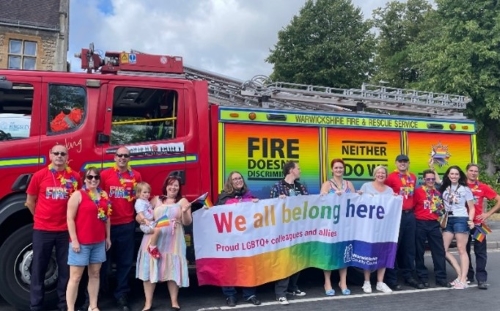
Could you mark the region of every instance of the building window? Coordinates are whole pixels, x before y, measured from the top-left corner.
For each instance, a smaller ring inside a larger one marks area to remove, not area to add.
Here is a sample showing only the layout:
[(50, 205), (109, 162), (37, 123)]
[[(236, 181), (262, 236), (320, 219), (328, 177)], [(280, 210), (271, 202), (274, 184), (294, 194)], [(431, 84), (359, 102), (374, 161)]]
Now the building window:
[(8, 60), (8, 69), (17, 69), (36, 70), (36, 62), (37, 42), (29, 41), (25, 40), (9, 39)]

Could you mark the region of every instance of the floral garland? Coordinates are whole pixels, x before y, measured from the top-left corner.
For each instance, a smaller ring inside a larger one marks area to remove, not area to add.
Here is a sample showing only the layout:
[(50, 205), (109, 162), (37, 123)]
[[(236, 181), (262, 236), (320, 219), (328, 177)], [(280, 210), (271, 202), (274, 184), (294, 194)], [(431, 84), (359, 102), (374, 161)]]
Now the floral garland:
[(131, 190), (127, 190), (127, 183), (125, 179), (117, 166), (115, 165), (114, 169), (117, 174), (120, 183), (124, 190), (124, 194), (123, 198), (130, 202), (132, 202), (135, 198), (135, 189), (137, 182), (134, 176), (134, 174), (130, 166), (127, 166), (127, 171), (131, 179), (130, 183), (132, 184)]
[(65, 188), (68, 194), (69, 195), (78, 189), (78, 182), (76, 178), (74, 176), (72, 169), (68, 166), (66, 166), (62, 174), (58, 171), (57, 171), (52, 163), (48, 167), (49, 171), (60, 181), (61, 185), (61, 187)]
[(111, 201), (110, 201), (108, 196), (102, 189), (98, 188), (96, 189), (98, 194), (97, 196), (94, 191), (92, 191), (85, 186), (81, 187), (89, 196), (92, 201), (96, 204), (97, 208), (97, 218), (105, 223), (111, 215), (112, 211)]
[(422, 187), (426, 194), (426, 198), (429, 203), (430, 201), (430, 208), (431, 212), (437, 214), (438, 216), (442, 216), (444, 209), (443, 201), (440, 197), (440, 193), (434, 188), (430, 188), (425, 186), (422, 186)]
[(411, 175), (407, 173), (405, 174), (403, 174), (397, 170), (395, 171), (399, 173), (399, 177), (403, 186), (406, 190), (404, 191), (406, 192), (405, 195), (413, 196), (414, 192), (415, 181), (412, 179)]

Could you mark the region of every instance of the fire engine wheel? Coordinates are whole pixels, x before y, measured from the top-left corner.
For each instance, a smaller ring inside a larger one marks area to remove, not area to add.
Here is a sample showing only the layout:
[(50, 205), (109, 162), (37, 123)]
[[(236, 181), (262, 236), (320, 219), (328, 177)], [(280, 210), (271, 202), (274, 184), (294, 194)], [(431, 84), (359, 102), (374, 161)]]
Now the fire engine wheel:
[[(0, 269), (0, 284), (4, 284), (7, 286), (2, 286), (2, 290), (1, 294), (6, 301), (17, 309), (22, 310), (30, 310), (30, 297), (29, 292), (30, 290), (32, 254), (32, 224), (20, 228), (16, 231), (5, 241), (0, 249), (0, 263), (2, 263), (2, 269)], [(45, 304), (49, 309), (54, 307), (58, 301), (56, 290), (58, 274), (57, 266), (54, 253), (48, 266), (45, 278), (45, 295), (44, 300)]]

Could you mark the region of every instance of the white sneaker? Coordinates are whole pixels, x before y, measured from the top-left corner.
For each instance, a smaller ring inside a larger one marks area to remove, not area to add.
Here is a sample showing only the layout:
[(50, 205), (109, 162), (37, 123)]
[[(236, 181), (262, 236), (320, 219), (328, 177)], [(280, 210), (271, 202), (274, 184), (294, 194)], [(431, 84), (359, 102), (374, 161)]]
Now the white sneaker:
[(298, 289), (294, 291), (287, 291), (286, 294), (294, 296), (298, 296), (301, 297), (306, 295), (306, 293)]
[(365, 294), (366, 293), (372, 293), (372, 290), (371, 283), (367, 281), (365, 281), (362, 287), (362, 288)]
[(377, 290), (382, 292), (385, 293), (392, 293), (392, 290), (383, 282), (377, 282), (376, 288)]
[(286, 297), (280, 297), (276, 299), (278, 300), (277, 301), (282, 305), (289, 305), (289, 303)]

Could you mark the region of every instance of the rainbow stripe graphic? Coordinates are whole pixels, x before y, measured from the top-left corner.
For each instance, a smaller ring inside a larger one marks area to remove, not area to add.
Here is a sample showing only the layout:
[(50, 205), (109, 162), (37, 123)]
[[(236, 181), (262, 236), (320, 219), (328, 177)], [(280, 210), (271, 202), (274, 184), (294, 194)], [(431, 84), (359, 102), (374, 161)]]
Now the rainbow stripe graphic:
[(156, 225), (155, 227), (157, 228), (166, 227), (170, 225), (170, 221), (167, 215), (164, 215), (157, 220)]
[[(319, 193), (321, 182), (321, 175), (320, 128), (292, 126), (261, 125), (239, 124), (225, 124), (220, 134), (220, 139), (222, 147), (221, 167), (222, 169), (221, 182), (225, 181), (231, 171), (237, 171), (241, 173), (253, 194), (261, 199), (269, 198), (270, 190), (274, 183), (283, 178), (282, 165), (289, 160), (298, 161), (301, 169), (300, 182), (305, 185), (310, 193)], [(221, 183), (218, 189), (222, 189)]]
[[(261, 285), (279, 279), (284, 275), (290, 275), (310, 267), (318, 268), (324, 270), (335, 270), (351, 266), (369, 270), (374, 270), (385, 267), (393, 268), (394, 260), (397, 248), (397, 243), (388, 242), (384, 243), (369, 243), (355, 240), (336, 243), (308, 242), (271, 252), (248, 257), (228, 258), (205, 258), (196, 260), (196, 269), (199, 285), (232, 286), (241, 286), (245, 287)], [(362, 264), (358, 261), (353, 261), (353, 252), (359, 258), (378, 257), (377, 264)]]
[[(389, 171), (396, 170), (395, 159), (398, 154), (407, 154), (410, 159), (410, 171), (419, 176), (419, 184), (422, 184), (422, 172), (430, 167), (428, 162), (432, 159), (437, 173), (441, 175), (452, 165), (464, 167), (471, 162), (477, 162), (474, 131), (450, 131), (446, 124), (443, 130), (429, 129), (425, 121), (416, 128), (406, 131), (393, 121), (393, 127), (373, 127), (361, 120), (359, 124), (350, 126), (321, 124), (302, 122), (294, 123), (295, 118), (291, 113), (286, 122), (278, 125), (267, 122), (266, 116), (253, 123), (232, 123), (235, 119), (227, 115), (228, 123), (219, 123), (219, 179), (218, 190), (222, 190), (223, 184), (231, 171), (237, 171), (241, 173), (253, 194), (261, 199), (268, 198), (270, 189), (275, 182), (283, 178), (282, 165), (289, 160), (299, 161), (301, 171), (300, 182), (306, 186), (311, 194), (318, 193), (323, 182), (331, 177), (330, 161), (335, 158), (342, 158), (345, 163), (345, 179), (351, 181), (358, 190), (364, 182), (373, 180), (373, 169), (379, 165), (387, 166)], [(473, 128), (473, 124), (463, 124), (463, 126)], [(324, 121), (330, 121), (335, 118), (328, 118)]]

